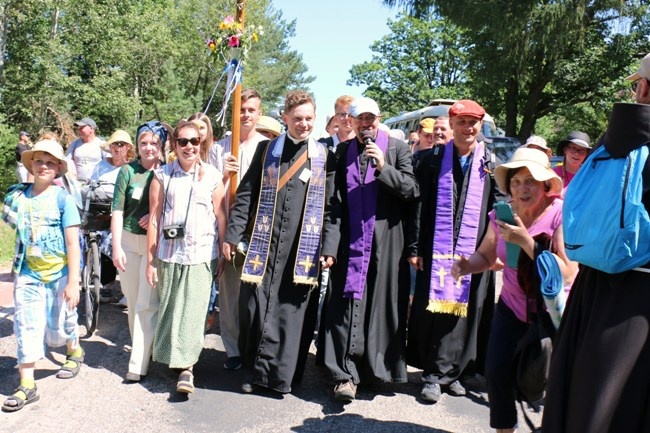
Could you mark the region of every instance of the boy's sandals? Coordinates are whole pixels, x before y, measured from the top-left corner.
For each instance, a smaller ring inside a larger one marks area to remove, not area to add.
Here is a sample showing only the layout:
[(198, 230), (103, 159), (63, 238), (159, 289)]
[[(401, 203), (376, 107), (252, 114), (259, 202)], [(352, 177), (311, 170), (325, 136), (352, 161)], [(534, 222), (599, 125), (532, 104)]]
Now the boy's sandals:
[(57, 378), (64, 379), (71, 379), (77, 376), (80, 370), (82, 363), (84, 362), (85, 352), (81, 348), (81, 355), (79, 356), (68, 355), (65, 362), (60, 369), (56, 376)]
[[(21, 385), (17, 387), (14, 391), (13, 395), (9, 396), (3, 403), (2, 410), (6, 412), (13, 412), (17, 411), (21, 409), (26, 405), (39, 400), (40, 397), (37, 393), (37, 389), (35, 385), (34, 388), (27, 388)], [(26, 396), (26, 400), (17, 395), (20, 391)]]
[(176, 387), (177, 392), (186, 394), (193, 393), (195, 388), (193, 382), (194, 377), (192, 371), (189, 369), (185, 369), (180, 373), (177, 385), (177, 389)]

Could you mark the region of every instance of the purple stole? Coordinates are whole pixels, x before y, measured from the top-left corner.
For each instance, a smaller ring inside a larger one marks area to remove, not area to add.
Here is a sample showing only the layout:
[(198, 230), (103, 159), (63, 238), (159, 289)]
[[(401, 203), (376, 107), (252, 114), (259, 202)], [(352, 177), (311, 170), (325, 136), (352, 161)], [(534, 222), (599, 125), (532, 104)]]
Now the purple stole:
[[(345, 286), (343, 292), (343, 297), (360, 300), (363, 296), (371, 253), (375, 222), (376, 209), (379, 186), (375, 178), (376, 169), (372, 167), (369, 160), (364, 180), (361, 179), (359, 142), (356, 137), (349, 144), (346, 156), (347, 204), (348, 209), (350, 238), (349, 257)], [(376, 143), (385, 155), (388, 145), (388, 135), (382, 131), (377, 131)]]
[(476, 142), (472, 163), (469, 169), (469, 175), (467, 193), (458, 237), (454, 250), (454, 217), (453, 213), (454, 201), (453, 195), (454, 187), (453, 165), (454, 151), (454, 143), (452, 139), (445, 147), (438, 182), (438, 190), (434, 222), (433, 247), (428, 311), (435, 313), (446, 313), (466, 317), (471, 279), (471, 274), (460, 277), (456, 282), (451, 277), (451, 265), (462, 256), (469, 257), (476, 249), (479, 222), (481, 215), (481, 208), (486, 172), (484, 168), (485, 150), (483, 142)]
[[(309, 182), (302, 221), (298, 249), (294, 265), (293, 280), (295, 284), (306, 284), (317, 287), (320, 264), (321, 225), (323, 220), (325, 199), (325, 167), (327, 151), (323, 145), (310, 138), (307, 151), (312, 173)], [(281, 156), (284, 145), (286, 134), (282, 134), (276, 141), (271, 142), (267, 148), (263, 166), (263, 172), (256, 216), (252, 234), (243, 269), (241, 280), (259, 285), (262, 281), (267, 264), (274, 220), (278, 181), (280, 177), (279, 169)], [(271, 151), (272, 144), (276, 145)], [(296, 173), (299, 177), (302, 173)]]

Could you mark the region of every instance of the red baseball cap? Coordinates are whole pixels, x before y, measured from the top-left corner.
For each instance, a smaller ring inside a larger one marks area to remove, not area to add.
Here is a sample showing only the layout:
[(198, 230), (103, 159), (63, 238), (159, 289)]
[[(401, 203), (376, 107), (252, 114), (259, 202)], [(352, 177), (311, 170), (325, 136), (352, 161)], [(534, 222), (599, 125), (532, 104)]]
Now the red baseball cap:
[(450, 118), (456, 116), (468, 116), (480, 119), (483, 119), (485, 112), (484, 108), (480, 105), (474, 101), (470, 100), (459, 100), (453, 104), (450, 108), (448, 113)]

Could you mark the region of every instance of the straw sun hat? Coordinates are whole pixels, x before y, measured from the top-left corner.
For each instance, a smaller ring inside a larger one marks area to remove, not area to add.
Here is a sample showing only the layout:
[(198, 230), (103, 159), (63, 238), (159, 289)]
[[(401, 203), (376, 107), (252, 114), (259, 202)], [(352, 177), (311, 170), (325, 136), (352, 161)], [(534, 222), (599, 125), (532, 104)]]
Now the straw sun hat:
[(123, 142), (129, 144), (133, 148), (134, 146), (132, 142), (131, 137), (129, 133), (123, 130), (116, 130), (105, 143), (104, 142), (101, 146), (104, 151), (110, 152), (110, 144), (118, 142)]
[(34, 175), (32, 168), (32, 163), (36, 152), (44, 152), (49, 154), (55, 158), (58, 159), (61, 164), (61, 168), (56, 176), (56, 178), (60, 177), (66, 173), (68, 168), (66, 160), (61, 145), (57, 142), (53, 140), (42, 140), (37, 142), (31, 150), (24, 151), (21, 156), (21, 162), (30, 174)]
[(528, 169), (535, 180), (543, 182), (548, 181), (550, 186), (550, 194), (559, 195), (562, 190), (562, 181), (558, 175), (550, 168), (549, 160), (545, 153), (535, 149), (525, 148), (519, 148), (514, 153), (508, 162), (496, 167), (494, 176), (500, 190), (504, 193), (508, 191), (506, 183), (507, 174), (509, 170), (524, 167)]
[(282, 127), (280, 123), (275, 119), (271, 117), (267, 116), (260, 116), (257, 122), (256, 127), (256, 131), (267, 131), (271, 132), (277, 136), (282, 135)]

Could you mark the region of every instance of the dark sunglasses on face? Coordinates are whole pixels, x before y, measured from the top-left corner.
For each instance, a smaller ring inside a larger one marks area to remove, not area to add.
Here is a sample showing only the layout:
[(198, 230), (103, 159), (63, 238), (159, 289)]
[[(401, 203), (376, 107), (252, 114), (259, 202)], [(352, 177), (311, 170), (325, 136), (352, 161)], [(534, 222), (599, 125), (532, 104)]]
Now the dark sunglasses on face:
[(179, 138), (176, 140), (177, 144), (181, 147), (185, 147), (189, 143), (190, 143), (194, 146), (196, 146), (200, 144), (200, 138), (198, 137), (193, 137), (191, 138)]
[(111, 143), (111, 146), (117, 147), (121, 148), (128, 145), (128, 143), (122, 142), (115, 142)]

